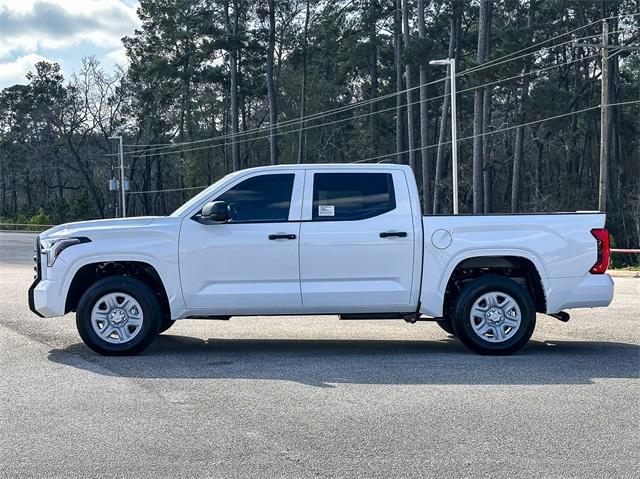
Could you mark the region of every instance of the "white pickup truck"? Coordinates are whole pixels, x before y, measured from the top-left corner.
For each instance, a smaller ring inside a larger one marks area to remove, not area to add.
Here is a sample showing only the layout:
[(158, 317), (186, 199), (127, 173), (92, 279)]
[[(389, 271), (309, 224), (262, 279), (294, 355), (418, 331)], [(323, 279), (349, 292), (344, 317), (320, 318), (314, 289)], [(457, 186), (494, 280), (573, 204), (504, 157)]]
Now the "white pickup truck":
[(137, 354), (177, 320), (193, 318), (223, 319), (245, 315), (339, 315), (341, 319), (376, 319), (433, 320), (477, 353), (510, 354), (525, 345), (534, 331), (537, 311), (568, 321), (567, 308), (608, 306), (613, 297), (613, 283), (606, 271), (609, 260), (609, 235), (604, 228), (605, 214), (593, 213), (561, 214), (422, 216), (418, 192), (411, 168), (399, 165), (287, 165), (247, 169), (227, 175), (166, 217), (143, 217), (62, 224), (40, 234), (35, 243), (36, 280), (29, 290), (29, 308), (43, 318), (75, 312), (79, 334), (91, 349), (105, 355)]

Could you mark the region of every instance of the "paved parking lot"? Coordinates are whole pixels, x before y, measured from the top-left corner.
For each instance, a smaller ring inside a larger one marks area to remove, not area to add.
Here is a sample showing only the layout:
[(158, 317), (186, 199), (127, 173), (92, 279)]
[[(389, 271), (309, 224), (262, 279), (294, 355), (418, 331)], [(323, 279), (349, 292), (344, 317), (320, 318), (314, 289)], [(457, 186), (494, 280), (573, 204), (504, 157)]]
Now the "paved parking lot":
[(401, 321), (341, 322), (334, 317), (235, 318), (230, 321), (186, 321), (176, 325), (141, 356), (130, 358), (98, 357), (80, 342), (72, 314), (59, 319), (41, 319), (29, 313), (25, 294), (31, 279), (32, 234), (0, 233), (0, 477), (505, 477), (640, 477), (640, 279), (616, 278), (616, 297), (610, 309), (575, 311), (568, 325), (541, 315), (532, 342), (518, 355), (503, 358), (475, 356), (431, 323), (408, 324)]

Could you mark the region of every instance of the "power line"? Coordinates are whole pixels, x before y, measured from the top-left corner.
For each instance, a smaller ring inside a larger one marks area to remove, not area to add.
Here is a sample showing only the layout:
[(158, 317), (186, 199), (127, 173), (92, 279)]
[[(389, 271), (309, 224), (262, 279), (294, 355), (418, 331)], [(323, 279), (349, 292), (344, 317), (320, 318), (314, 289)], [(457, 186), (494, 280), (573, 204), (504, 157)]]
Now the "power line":
[[(161, 151), (155, 152), (149, 150), (149, 152), (129, 152), (128, 154), (139, 158), (165, 155), (172, 155), (221, 147), (225, 147), (237, 143), (244, 143), (264, 139), (268, 139), (270, 135), (266, 134), (265, 135), (228, 142), (221, 142), (203, 146), (178, 150), (169, 150), (161, 149)], [(532, 75), (596, 57), (601, 53), (596, 53), (589, 56), (578, 58), (565, 62), (524, 73), (463, 89), (458, 91), (458, 93), (466, 93), (481, 88), (498, 84), (527, 76)], [(304, 130), (304, 131), (349, 121), (357, 120), (363, 118), (374, 115), (396, 110), (396, 106), (335, 120), (318, 124), (295, 128), (277, 132), (276, 136), (294, 133)], [(427, 102), (437, 100), (442, 98), (446, 95), (439, 95), (434, 97), (430, 97), (425, 100)], [(411, 105), (421, 104), (423, 100), (416, 100)]]
[[(554, 37), (531, 45), (525, 48), (463, 71), (458, 73), (455, 77), (461, 77), (466, 75), (525, 57), (540, 52), (534, 51), (513, 58), (514, 55), (550, 42), (608, 19), (640, 15), (640, 14), (629, 14), (625, 15), (611, 16), (590, 23)], [(382, 101), (421, 87), (435, 84), (447, 80), (448, 76), (422, 85), (420, 85), (391, 93), (370, 99), (364, 100), (333, 109), (298, 118), (283, 121), (278, 123), (277, 127), (280, 128), (292, 123), (299, 123), (301, 119), (308, 121), (343, 112), (352, 109), (368, 105), (375, 102)], [(265, 130), (268, 128), (256, 128), (234, 134), (184, 142), (157, 144), (131, 144), (123, 145), (129, 148), (140, 148), (153, 147), (146, 150), (150, 152), (163, 149), (168, 149), (184, 145), (195, 144), (247, 135), (256, 132)], [(575, 38), (564, 42), (543, 48), (547, 49), (562, 46), (575, 41)], [(622, 29), (611, 33), (634, 31), (627, 29)], [(582, 37), (584, 39), (597, 36), (600, 34), (595, 34)]]
[(128, 195), (135, 194), (145, 194), (158, 193), (171, 192), (191, 190), (198, 189), (203, 189), (209, 187), (210, 185), (200, 186), (191, 187), (177, 188), (165, 189), (153, 190), (131, 191), (127, 192)]
[(561, 63), (523, 73), (509, 77), (497, 80), (480, 85), (460, 90), (458, 90), (458, 93), (463, 93), (471, 91), (489, 86), (493, 86), (501, 83), (525, 77), (531, 75), (539, 73), (557, 68), (582, 61), (587, 60), (600, 56), (600, 53), (596, 53), (591, 55), (571, 60)]
[[(534, 47), (538, 47), (545, 44), (553, 41), (581, 30), (600, 23), (604, 21), (616, 18), (639, 16), (640, 13), (635, 13), (633, 14), (624, 14), (606, 17), (589, 23), (564, 33), (555, 36), (546, 40), (532, 44), (532, 45), (508, 54), (496, 59), (481, 64), (482, 66), (494, 64), (496, 61), (505, 59), (514, 55), (516, 55), (526, 51)], [(597, 33), (583, 38), (588, 38), (600, 35)], [(617, 31), (609, 33), (617, 33)], [(470, 71), (474, 71), (473, 67)]]
[[(499, 129), (481, 133), (477, 135), (472, 135), (458, 139), (458, 142), (465, 141), (478, 137), (491, 135), (502, 132), (514, 129), (519, 127), (523, 127), (577, 114), (601, 108), (599, 104), (588, 108), (587, 108), (532, 121)], [(388, 158), (398, 154), (395, 152), (387, 154), (355, 161), (351, 163), (363, 163)], [(444, 142), (415, 148), (411, 151), (420, 151), (424, 149), (434, 148), (440, 145), (447, 145), (451, 144), (451, 141)], [(615, 103), (607, 105), (609, 107), (636, 104), (640, 103), (640, 100), (634, 100), (632, 101)], [(405, 154), (409, 152), (409, 149), (400, 153)]]
[[(531, 121), (524, 123), (486, 132), (476, 135), (472, 135), (458, 139), (458, 142), (470, 140), (477, 137), (491, 135), (521, 127), (532, 125), (594, 110), (600, 108), (600, 104), (590, 107), (541, 119)], [(128, 194), (135, 194), (158, 193), (202, 189), (208, 188), (211, 185), (192, 187), (182, 188), (176, 188), (161, 190), (149, 190), (130, 192)], [(355, 163), (364, 163), (372, 161), (385, 159), (396, 155), (396, 152), (386, 154), (346, 163), (344, 164)], [(447, 141), (441, 143), (429, 145), (422, 147), (415, 148), (411, 151), (419, 151), (430, 148), (434, 148), (440, 145), (450, 145), (452, 141)], [(610, 104), (607, 107), (622, 106), (640, 103), (640, 100), (632, 100), (634, 101), (621, 102)], [(404, 150), (402, 154), (407, 154), (410, 150)]]
[[(470, 70), (466, 70), (462, 73), (468, 72), (469, 73), (474, 73), (483, 69), (492, 67), (506, 63), (521, 59), (530, 55), (540, 53), (540, 51), (539, 50), (524, 54), (511, 58), (506, 59), (498, 62), (494, 62), (488, 65), (484, 63), (477, 67)], [(577, 39), (572, 39), (565, 42), (559, 44), (541, 48), (548, 49), (555, 48), (566, 45), (570, 43), (573, 43), (577, 40), (579, 40), (596, 37), (600, 37), (600, 34), (595, 34)], [(638, 31), (637, 27), (636, 29), (623, 29), (611, 32), (609, 33), (616, 33), (632, 31)]]

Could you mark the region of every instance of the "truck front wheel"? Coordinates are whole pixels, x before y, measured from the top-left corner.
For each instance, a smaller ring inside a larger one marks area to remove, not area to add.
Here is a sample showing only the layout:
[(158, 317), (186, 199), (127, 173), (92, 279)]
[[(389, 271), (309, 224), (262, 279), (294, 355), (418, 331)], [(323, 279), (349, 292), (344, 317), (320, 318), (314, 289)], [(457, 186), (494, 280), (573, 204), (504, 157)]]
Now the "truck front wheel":
[(76, 314), (76, 323), (79, 334), (86, 345), (99, 354), (115, 356), (120, 355), (134, 355), (147, 348), (159, 333), (162, 320), (162, 312), (158, 301), (152, 290), (145, 284), (137, 279), (121, 276), (112, 276), (100, 280), (90, 286), (80, 299)]
[(453, 328), (452, 320), (449, 318), (445, 318), (447, 319), (443, 319), (436, 321), (436, 323), (442, 330), (451, 335), (455, 336), (455, 332)]
[(483, 354), (504, 355), (516, 352), (526, 344), (532, 335), (536, 323), (535, 306), (530, 294), (519, 284), (508, 278), (497, 276), (486, 276), (472, 282), (463, 289), (455, 301), (453, 313), (453, 326), (456, 336), (468, 347), (474, 351)]
[(159, 335), (163, 333), (169, 329), (175, 324), (176, 320), (174, 320), (169, 317), (166, 317), (162, 319)]

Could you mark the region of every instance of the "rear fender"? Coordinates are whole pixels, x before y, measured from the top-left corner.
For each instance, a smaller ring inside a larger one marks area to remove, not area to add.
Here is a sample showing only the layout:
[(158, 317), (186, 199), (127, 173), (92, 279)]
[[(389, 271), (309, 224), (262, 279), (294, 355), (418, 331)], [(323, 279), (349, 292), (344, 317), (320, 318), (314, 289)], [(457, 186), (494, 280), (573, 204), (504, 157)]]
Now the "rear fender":
[[(425, 257), (425, 263), (423, 269), (425, 276), (422, 283), (422, 289), (420, 301), (420, 313), (434, 317), (442, 317), (446, 287), (454, 270), (461, 262), (472, 258), (492, 256), (497, 257), (505, 256), (520, 257), (531, 261), (537, 270), (542, 282), (543, 289), (547, 292), (547, 274), (540, 258), (529, 250), (513, 248), (509, 249), (502, 248), (498, 249), (474, 249), (463, 251), (450, 258), (441, 250), (431, 250), (431, 258)], [(441, 264), (441, 275), (433, 275), (433, 270), (438, 268), (438, 264)]]

